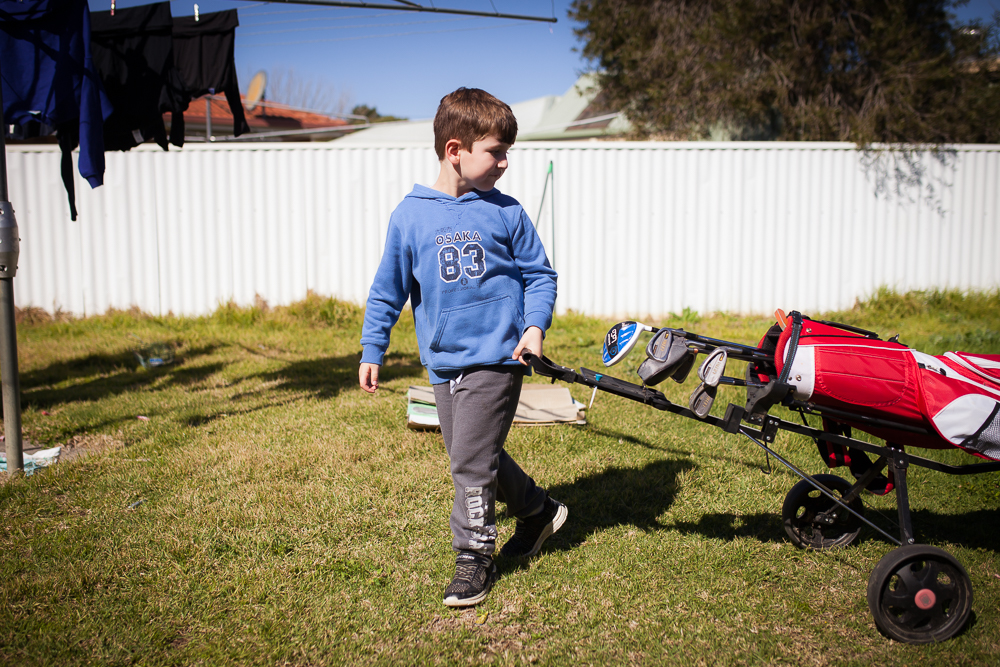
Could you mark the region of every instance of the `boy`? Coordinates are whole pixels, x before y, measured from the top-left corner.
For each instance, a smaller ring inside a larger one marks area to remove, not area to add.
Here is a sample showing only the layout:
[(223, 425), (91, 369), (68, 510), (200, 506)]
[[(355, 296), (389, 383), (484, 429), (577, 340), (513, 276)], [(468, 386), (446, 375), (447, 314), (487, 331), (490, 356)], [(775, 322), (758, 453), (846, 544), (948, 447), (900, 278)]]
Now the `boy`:
[(513, 198), (500, 194), (493, 186), (507, 168), (507, 151), (516, 138), (517, 124), (510, 107), (483, 90), (460, 88), (442, 99), (433, 124), (440, 173), (432, 189), (417, 184), (391, 215), (384, 254), (368, 297), (361, 341), (363, 351), (359, 373), (360, 386), (369, 393), (377, 391), (379, 369), (389, 343), (389, 333), (409, 297), (415, 321), (421, 360), (432, 382), (456, 495), (450, 521), (456, 558), (455, 576), (444, 592), (444, 604), (458, 608), (482, 602), (499, 575), (492, 558), (496, 545), (495, 504), (499, 499), (516, 518), (516, 531), (499, 552), (506, 557), (525, 557), (537, 554), (545, 540), (565, 523), (567, 507), (549, 498), (502, 448), (514, 417), (527, 364), (520, 360), (522, 350), (541, 355), (544, 331), (550, 326), (556, 293), (556, 275), (528, 216)]

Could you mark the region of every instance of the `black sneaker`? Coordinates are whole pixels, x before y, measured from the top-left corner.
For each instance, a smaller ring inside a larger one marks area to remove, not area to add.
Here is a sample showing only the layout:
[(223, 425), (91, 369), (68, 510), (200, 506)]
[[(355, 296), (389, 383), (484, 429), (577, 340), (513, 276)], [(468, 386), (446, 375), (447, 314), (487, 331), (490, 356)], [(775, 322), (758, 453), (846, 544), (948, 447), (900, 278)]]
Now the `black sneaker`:
[(500, 554), (505, 557), (528, 557), (536, 555), (540, 550), (544, 541), (563, 526), (568, 515), (568, 509), (564, 504), (547, 497), (541, 513), (522, 519), (516, 519), (516, 526), (514, 534), (502, 547)]
[(452, 607), (462, 607), (474, 605), (482, 601), (487, 595), (498, 577), (498, 572), (492, 557), (469, 551), (460, 551), (456, 558), (456, 569), (454, 577), (446, 589), (444, 595), (444, 605)]

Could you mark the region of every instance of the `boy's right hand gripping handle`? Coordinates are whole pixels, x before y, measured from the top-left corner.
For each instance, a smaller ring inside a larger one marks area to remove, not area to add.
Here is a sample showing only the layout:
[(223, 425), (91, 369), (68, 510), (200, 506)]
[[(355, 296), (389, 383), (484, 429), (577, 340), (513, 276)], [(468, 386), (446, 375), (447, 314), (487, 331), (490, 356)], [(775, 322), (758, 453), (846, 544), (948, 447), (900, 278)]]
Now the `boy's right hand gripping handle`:
[(566, 382), (573, 383), (577, 381), (578, 374), (572, 369), (558, 365), (543, 355), (539, 357), (529, 350), (525, 350), (520, 355), (521, 359), (531, 366), (534, 371), (543, 376), (561, 380)]

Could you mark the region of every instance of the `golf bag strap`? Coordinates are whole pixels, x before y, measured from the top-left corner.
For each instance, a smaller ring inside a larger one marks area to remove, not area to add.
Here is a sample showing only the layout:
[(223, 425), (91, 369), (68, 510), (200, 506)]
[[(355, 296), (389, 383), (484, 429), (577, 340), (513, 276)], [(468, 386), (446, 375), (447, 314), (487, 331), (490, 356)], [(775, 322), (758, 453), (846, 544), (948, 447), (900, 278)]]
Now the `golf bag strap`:
[(786, 383), (792, 367), (797, 349), (802, 328), (802, 317), (799, 311), (792, 311), (789, 317), (792, 319), (792, 331), (786, 346), (784, 363), (778, 381), (780, 385)]

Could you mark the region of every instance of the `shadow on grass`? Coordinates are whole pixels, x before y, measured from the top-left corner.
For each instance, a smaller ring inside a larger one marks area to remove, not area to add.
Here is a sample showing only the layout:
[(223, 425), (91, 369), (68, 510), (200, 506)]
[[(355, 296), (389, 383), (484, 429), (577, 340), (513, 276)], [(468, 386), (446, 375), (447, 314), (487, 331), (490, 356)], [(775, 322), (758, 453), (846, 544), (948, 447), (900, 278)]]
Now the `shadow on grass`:
[[(614, 439), (632, 444), (645, 449), (653, 450), (684, 457), (691, 456), (691, 447), (676, 447), (655, 445), (627, 433), (600, 428), (587, 425), (588, 432), (598, 436)], [(759, 463), (723, 453), (706, 454), (700, 451), (698, 456), (720, 461), (755, 471), (763, 471), (767, 460), (761, 455)]]
[(680, 473), (695, 467), (695, 463), (689, 460), (662, 460), (650, 463), (641, 468), (609, 468), (599, 473), (582, 477), (571, 483), (556, 485), (548, 488), (549, 495), (567, 505), (570, 513), (567, 523), (562, 530), (545, 543), (548, 548), (568, 549), (579, 545), (596, 532), (616, 526), (631, 525), (643, 531), (659, 530), (666, 527), (657, 518), (673, 504), (677, 490), (677, 478)]
[[(544, 544), (543, 551), (568, 550), (580, 546), (591, 536), (600, 531), (617, 526), (630, 525), (647, 532), (671, 527), (660, 523), (658, 517), (672, 505), (676, 496), (678, 474), (693, 468), (697, 465), (688, 459), (655, 461), (639, 469), (612, 467), (598, 473), (579, 478), (575, 482), (548, 487), (547, 492), (554, 498), (568, 506), (569, 514), (566, 524)], [(501, 559), (497, 563), (502, 576), (513, 571), (525, 569), (529, 566), (526, 559)]]
[(232, 407), (203, 414), (187, 415), (180, 415), (177, 420), (184, 425), (194, 428), (211, 425), (215, 422), (222, 419), (235, 419), (247, 416), (268, 409), (286, 407), (302, 400), (302, 398), (291, 398), (286, 400), (276, 401), (267, 401), (258, 405), (243, 407)]
[[(261, 373), (251, 376), (269, 383), (269, 389), (276, 388), (307, 393), (316, 398), (327, 399), (334, 397), (345, 389), (359, 388), (358, 381), (359, 354), (342, 355), (344, 356), (309, 359), (292, 362), (277, 370)], [(416, 354), (388, 354), (379, 374), (379, 380), (382, 385), (397, 379), (408, 378), (426, 378), (426, 373)]]
[[(195, 427), (206, 426), (222, 418), (235, 418), (271, 408), (287, 406), (307, 398), (327, 400), (335, 397), (345, 390), (358, 390), (358, 354), (349, 354), (336, 357), (324, 357), (292, 361), (279, 369), (250, 374), (233, 381), (233, 386), (251, 379), (264, 383), (264, 387), (231, 395), (229, 404), (214, 411), (201, 414), (182, 416), (181, 421), (188, 426)], [(396, 379), (426, 377), (425, 372), (416, 355), (391, 354), (387, 356), (380, 372), (380, 391), (394, 391), (384, 385)], [(245, 350), (253, 354), (267, 357), (249, 347), (240, 346)], [(289, 398), (281, 392), (292, 392), (296, 396)], [(251, 405), (238, 402), (258, 399)]]
[[(1000, 535), (991, 527), (997, 525), (998, 511), (984, 510), (952, 514), (941, 514), (924, 510), (912, 512), (912, 520), (918, 543), (930, 544), (951, 543), (974, 549), (982, 549), (1000, 553)], [(713, 539), (732, 540), (743, 538), (754, 538), (765, 543), (785, 542), (789, 540), (784, 528), (780, 512), (740, 515), (729, 513), (704, 514), (697, 522), (678, 522), (668, 527), (687, 534), (694, 533)], [(891, 511), (882, 510), (882, 517), (872, 512), (865, 513), (867, 518), (891, 535), (899, 536), (898, 528), (885, 519), (896, 520), (894, 507)], [(876, 540), (890, 544), (882, 535), (865, 525), (859, 538), (866, 540)]]
[[(182, 357), (175, 363), (145, 371), (136, 371), (137, 362), (130, 352), (114, 354), (98, 354), (57, 362), (43, 368), (20, 374), (23, 405), (42, 408), (69, 402), (94, 401), (132, 391), (140, 390), (155, 384), (159, 387), (188, 386), (195, 384), (224, 368), (224, 363), (195, 364), (196, 359), (215, 353), (217, 344), (185, 350)], [(94, 377), (94, 379), (55, 389), (49, 385), (70, 380)]]
[[(66, 403), (95, 401), (125, 393), (147, 389), (155, 384), (157, 390), (196, 385), (238, 361), (237, 359), (205, 363), (203, 358), (215, 353), (222, 345), (212, 344), (197, 348), (185, 349), (174, 363), (144, 371), (138, 370), (135, 358), (129, 351), (113, 354), (94, 354), (58, 362), (20, 375), (23, 405), (43, 409)], [(333, 398), (346, 388), (356, 388), (358, 383), (358, 354), (349, 354), (336, 357), (324, 357), (292, 361), (277, 369), (248, 374), (235, 379), (231, 384), (235, 385), (254, 379), (267, 383), (267, 390), (235, 394), (232, 398), (236, 400), (276, 390), (290, 390), (323, 399)], [(399, 378), (413, 378), (425, 376), (417, 355), (389, 354), (379, 376), (383, 384)], [(51, 386), (74, 380), (82, 381), (59, 388)], [(266, 358), (249, 347), (240, 345), (245, 350)]]
[(976, 510), (959, 514), (941, 514), (927, 510), (917, 510), (912, 512), (912, 523), (918, 542), (935, 544), (941, 542), (949, 542), (969, 548), (989, 550), (1000, 554), (1000, 533), (995, 529), (1000, 521), (1000, 510)]
[(739, 515), (731, 513), (704, 514), (697, 522), (676, 522), (670, 527), (679, 532), (686, 534), (696, 533), (708, 538), (731, 540), (742, 538), (755, 538), (764, 543), (784, 542), (788, 539), (784, 529), (780, 513), (768, 513), (745, 515)]

